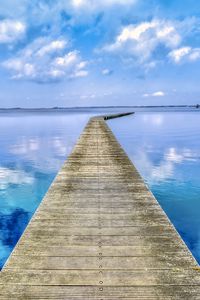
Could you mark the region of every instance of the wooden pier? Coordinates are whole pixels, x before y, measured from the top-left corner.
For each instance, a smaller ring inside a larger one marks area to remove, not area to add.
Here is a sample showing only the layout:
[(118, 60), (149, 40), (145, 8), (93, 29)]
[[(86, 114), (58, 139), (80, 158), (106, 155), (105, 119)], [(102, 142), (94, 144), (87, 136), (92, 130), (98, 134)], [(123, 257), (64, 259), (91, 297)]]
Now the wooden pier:
[(162, 300), (175, 299), (187, 300), (200, 299), (200, 275), (199, 268), (195, 260), (137, 171), (121, 147), (108, 127), (103, 117), (91, 118), (72, 152), (64, 164), (3, 269), (0, 275), (0, 299), (10, 300), (23, 299), (91, 300), (150, 299), (158, 299)]

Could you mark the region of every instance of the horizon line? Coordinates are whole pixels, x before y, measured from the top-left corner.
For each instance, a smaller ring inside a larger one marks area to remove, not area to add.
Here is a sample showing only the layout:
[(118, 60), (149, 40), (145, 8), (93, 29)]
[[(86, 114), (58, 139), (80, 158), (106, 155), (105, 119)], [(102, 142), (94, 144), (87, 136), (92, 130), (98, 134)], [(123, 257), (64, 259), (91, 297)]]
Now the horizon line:
[(65, 109), (80, 109), (95, 108), (93, 109), (100, 108), (156, 108), (175, 107), (193, 107), (200, 108), (200, 104), (196, 103), (198, 104), (191, 104), (173, 105), (133, 105), (121, 105), (113, 106), (115, 105), (103, 106), (76, 106), (62, 107), (57, 106), (51, 107), (0, 107), (0, 110), (35, 110), (33, 109), (39, 110), (50, 109), (54, 110)]

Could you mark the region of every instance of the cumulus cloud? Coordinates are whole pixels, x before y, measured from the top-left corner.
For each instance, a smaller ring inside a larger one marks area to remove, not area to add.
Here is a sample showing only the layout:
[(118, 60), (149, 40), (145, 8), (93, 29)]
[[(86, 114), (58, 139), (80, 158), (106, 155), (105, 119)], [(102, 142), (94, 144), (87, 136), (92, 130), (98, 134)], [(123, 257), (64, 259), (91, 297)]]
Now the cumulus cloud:
[(17, 41), (24, 37), (26, 31), (26, 27), (24, 23), (21, 22), (16, 20), (11, 20), (8, 19), (0, 21), (0, 43), (5, 44), (9, 44)]
[(87, 77), (89, 73), (87, 70), (75, 70), (74, 73), (72, 73), (70, 77), (73, 78), (83, 77)]
[(65, 78), (72, 78), (83, 77), (88, 75), (88, 71), (86, 70), (87, 62), (82, 60), (80, 52), (76, 50), (70, 51), (67, 49), (68, 41), (62, 38), (55, 40), (50, 40), (46, 38), (39, 38), (18, 53), (15, 58), (8, 59), (2, 63), (3, 67), (10, 71), (13, 79), (21, 79), (32, 80), (37, 82), (41, 82), (58, 81)]
[(75, 50), (68, 53), (63, 56), (55, 58), (54, 65), (56, 68), (56, 70), (59, 69), (59, 72), (64, 72), (67, 70), (69, 74), (69, 78), (73, 78), (84, 77), (88, 76), (89, 72), (84, 68), (86, 67), (88, 63), (87, 61), (83, 61), (80, 59), (80, 55), (79, 51)]
[(65, 68), (70, 66), (71, 65), (72, 65), (77, 62), (77, 57), (78, 52), (76, 51), (72, 51), (61, 57), (57, 57), (54, 62), (55, 66), (57, 66)]
[(57, 52), (57, 51), (65, 49), (67, 42), (66, 40), (56, 40), (49, 43), (50, 44), (44, 45), (44, 46), (40, 48), (36, 54), (36, 55), (41, 56), (43, 56), (50, 53)]
[(154, 92), (152, 95), (152, 96), (157, 97), (161, 97), (165, 96), (165, 93), (162, 91), (157, 91), (159, 92)]
[(96, 10), (97, 14), (100, 10), (110, 8), (117, 6), (129, 6), (138, 2), (138, 0), (97, 0), (99, 1), (93, 0), (62, 0), (52, 1), (40, 0), (37, 4), (34, 0), (32, 3), (28, 0), (18, 0), (18, 9), (17, 11), (13, 9), (13, 0), (2, 0), (1, 9), (2, 13), (7, 16), (19, 15), (25, 14), (31, 7), (33, 12), (34, 10), (34, 14), (39, 12), (38, 16), (45, 18), (51, 13), (53, 14), (61, 11), (65, 11), (69, 13), (79, 11), (83, 9), (95, 12)]
[[(176, 63), (183, 61), (196, 61), (199, 57), (199, 48), (189, 50), (189, 53), (185, 55), (175, 52), (181, 49), (185, 41), (184, 37), (192, 32), (197, 26), (193, 26), (197, 22), (195, 18), (188, 18), (181, 21), (162, 19), (154, 19), (133, 24), (134, 8), (139, 9), (136, 4), (140, 0), (68, 0), (49, 1), (43, 0), (38, 1), (18, 0), (18, 9), (13, 8), (13, 0), (2, 0), (1, 7), (1, 18), (5, 18), (0, 21), (0, 43), (5, 43), (9, 44), (20, 40), (26, 33), (26, 24), (29, 24), (26, 43), (33, 38), (33, 30), (35, 36), (48, 36), (48, 38), (37, 38), (26, 47), (20, 51), (11, 47), (8, 48), (19, 51), (14, 53), (13, 57), (4, 61), (2, 65), (6, 68), (13, 79), (24, 79), (39, 82), (59, 81), (66, 77), (70, 79), (88, 76), (88, 63), (82, 59), (81, 53), (75, 49), (84, 47), (88, 49), (87, 55), (94, 59), (92, 49), (95, 43), (104, 51), (102, 61), (105, 59), (104, 55), (116, 54), (122, 58), (122, 62), (125, 67), (134, 66), (141, 66), (143, 72), (148, 72), (161, 64), (162, 60), (168, 55), (171, 60)], [(98, 68), (98, 72), (106, 76), (112, 74), (112, 61), (109, 65), (111, 70), (107, 69), (102, 70)], [(72, 50), (71, 45), (72, 42), (77, 45)], [(64, 37), (67, 35), (73, 38), (69, 40)], [(178, 58), (181, 54), (183, 58)], [(23, 46), (20, 42), (19, 47)], [(113, 40), (109, 40), (113, 36)], [(92, 43), (88, 41), (92, 39)], [(102, 40), (104, 44), (102, 47)]]
[(108, 76), (112, 74), (114, 72), (112, 70), (108, 69), (103, 69), (102, 71), (102, 75)]
[(119, 16), (122, 16), (124, 11), (125, 11), (131, 6), (135, 4), (138, 0), (97, 0), (99, 1), (91, 0), (63, 0), (51, 1), (43, 0), (37, 1), (21, 0), (17, 0), (17, 9), (13, 4), (13, 0), (1, 0), (1, 17), (4, 18), (14, 19), (15, 18), (19, 19), (24, 20), (28, 23), (30, 27), (41, 26), (47, 26), (50, 32), (57, 32), (65, 26), (67, 25), (71, 26), (84, 23), (88, 24), (93, 22), (95, 22), (97, 16), (102, 13), (103, 19), (107, 21), (107, 16), (111, 14), (113, 18), (119, 22)]
[(182, 62), (190, 62), (195, 61), (199, 59), (200, 59), (200, 48), (194, 48), (190, 47), (186, 46), (188, 47), (182, 47), (174, 50), (169, 53), (169, 57), (174, 63), (178, 64)]
[(143, 94), (143, 97), (161, 97), (165, 96), (165, 93), (162, 91), (156, 91), (158, 92), (151, 93), (147, 93)]
[(97, 1), (93, 0), (71, 0), (71, 3), (74, 8), (78, 9), (82, 8), (86, 8), (90, 10), (98, 10), (103, 8), (112, 7), (110, 6), (120, 5), (125, 6), (130, 5), (136, 3), (136, 0), (101, 0)]
[(138, 61), (143, 62), (148, 61), (151, 57), (153, 53), (159, 45), (162, 45), (169, 49), (173, 49), (178, 46), (181, 42), (181, 36), (176, 28), (175, 24), (171, 21), (157, 20), (153, 20), (149, 22), (143, 22), (139, 24), (133, 25), (132, 24), (124, 27), (116, 38), (113, 44), (105, 45), (104, 50), (108, 52), (120, 52), (123, 54), (127, 54), (136, 57)]
[(123, 59), (126, 58), (132, 59), (132, 63), (143, 66), (147, 70), (154, 68), (160, 62), (165, 59), (167, 55), (176, 63), (180, 62), (184, 58), (188, 61), (196, 61), (200, 56), (200, 48), (182, 47), (181, 46), (185, 40), (185, 38), (197, 31), (199, 21), (195, 18), (187, 18), (181, 21), (175, 21), (163, 19), (154, 19), (150, 21), (142, 22), (135, 24), (131, 24), (124, 26), (115, 38), (113, 43), (107, 44), (100, 49), (107, 53), (120, 55)]

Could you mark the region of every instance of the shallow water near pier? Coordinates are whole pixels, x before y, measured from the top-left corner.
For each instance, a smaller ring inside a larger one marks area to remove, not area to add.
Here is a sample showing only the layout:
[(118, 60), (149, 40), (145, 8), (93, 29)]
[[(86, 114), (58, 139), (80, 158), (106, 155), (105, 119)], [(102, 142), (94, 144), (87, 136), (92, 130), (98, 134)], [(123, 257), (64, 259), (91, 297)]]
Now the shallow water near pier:
[[(20, 113), (0, 113), (0, 268), (4, 264), (17, 242), (63, 163), (73, 148), (79, 135), (90, 117), (101, 112), (92, 110), (76, 112)], [(196, 258), (200, 263), (200, 112), (139, 112), (132, 116), (108, 121), (109, 125), (129, 156), (136, 166), (161, 205)], [(112, 114), (112, 109), (107, 112)]]
[(0, 267), (1, 269), (10, 254), (34, 213), (66, 158), (72, 150), (75, 144), (77, 139), (91, 115), (90, 113), (82, 113), (78, 114), (72, 113), (8, 113), (0, 115)]
[(138, 170), (173, 224), (191, 251), (198, 262), (200, 263), (200, 112), (175, 112), (149, 113), (145, 113), (137, 113), (133, 116), (113, 120), (108, 122), (115, 135)]

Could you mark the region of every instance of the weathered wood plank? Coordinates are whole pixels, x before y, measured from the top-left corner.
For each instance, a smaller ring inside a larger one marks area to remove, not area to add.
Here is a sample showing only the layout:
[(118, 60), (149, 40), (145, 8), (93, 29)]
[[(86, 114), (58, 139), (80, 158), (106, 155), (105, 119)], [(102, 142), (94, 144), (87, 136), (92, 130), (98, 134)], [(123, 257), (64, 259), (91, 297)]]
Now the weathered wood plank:
[(12, 284), (42, 285), (73, 285), (78, 286), (82, 285), (117, 286), (141, 286), (164, 285), (195, 285), (200, 286), (200, 276), (195, 276), (195, 272), (193, 270), (178, 268), (171, 269), (161, 270), (150, 269), (126, 270), (104, 270), (100, 273), (99, 269), (93, 270), (66, 270), (68, 271), (55, 269), (51, 270), (11, 270), (13, 269), (4, 270), (1, 275), (1, 279), (5, 285), (8, 282)]
[[(166, 300), (177, 300), (199, 299), (198, 295), (200, 294), (200, 287), (194, 286), (189, 290), (187, 286), (174, 285), (173, 287), (169, 285), (164, 286), (132, 287), (104, 287), (102, 292), (98, 286), (37, 286), (9, 285), (9, 291), (7, 291), (7, 295), (5, 297), (5, 290), (4, 286), (0, 292), (0, 300), (4, 299), (8, 300), (12, 299), (13, 294), (15, 295), (15, 299), (46, 299), (73, 300), (77, 299), (82, 300), (92, 300), (97, 299), (116, 300), (129, 299), (127, 300), (139, 299)], [(161, 298), (164, 294), (165, 298)]]
[[(71, 256), (67, 257), (61, 256), (17, 256), (13, 261), (11, 267), (8, 263), (6, 269), (19, 270), (25, 269), (26, 270), (73, 270), (93, 270), (99, 268), (99, 256), (98, 254), (103, 252), (100, 252), (93, 257), (89, 257), (81, 256), (83, 257)], [(163, 270), (174, 268), (185, 268), (190, 267), (192, 262), (191, 259), (186, 256), (185, 257), (169, 256), (164, 257), (162, 256), (153, 256), (155, 257), (144, 256), (123, 256), (119, 257), (107, 256), (102, 256), (101, 255), (104, 267), (104, 270), (119, 270), (158, 269), (165, 269)]]

